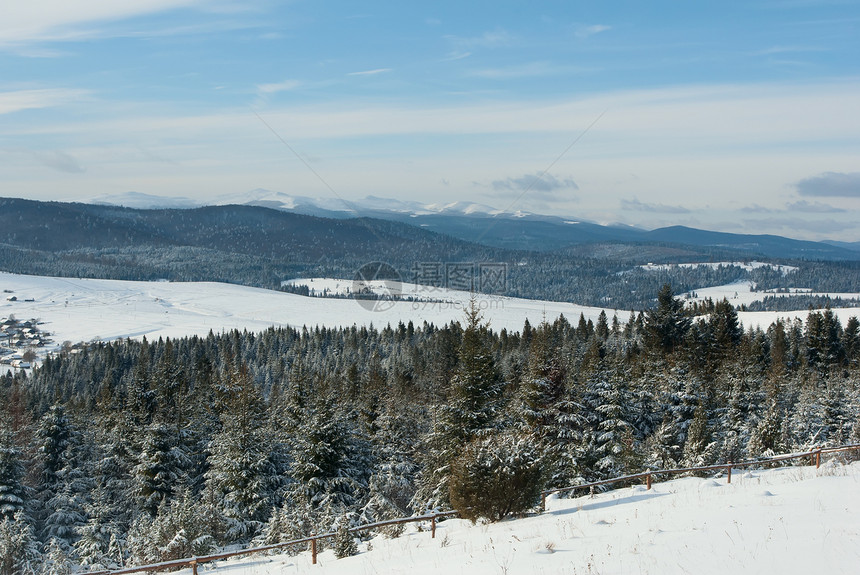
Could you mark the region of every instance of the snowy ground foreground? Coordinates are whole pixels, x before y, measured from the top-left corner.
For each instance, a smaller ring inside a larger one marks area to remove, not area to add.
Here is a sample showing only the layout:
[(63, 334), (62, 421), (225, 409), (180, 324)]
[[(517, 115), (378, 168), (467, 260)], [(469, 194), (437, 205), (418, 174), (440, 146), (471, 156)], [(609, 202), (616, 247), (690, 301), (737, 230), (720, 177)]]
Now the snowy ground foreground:
[[(220, 283), (132, 282), (128, 281), (40, 277), (0, 272), (0, 290), (10, 290), (19, 301), (0, 300), (0, 318), (13, 314), (20, 319), (40, 318), (44, 323), (40, 328), (51, 333), (54, 343), (88, 341), (96, 339), (180, 337), (234, 329), (260, 331), (272, 326), (383, 326), (411, 321), (418, 327), (425, 321), (440, 325), (452, 321), (462, 321), (470, 295), (463, 291), (419, 289), (423, 298), (437, 301), (363, 302), (347, 299), (312, 298), (274, 291)], [(595, 322), (602, 309), (566, 303), (478, 295), (478, 303), (492, 328), (520, 331), (526, 319), (536, 326), (544, 319), (551, 322), (562, 313), (574, 324), (581, 314)], [(749, 292), (749, 285), (745, 283), (697, 290), (698, 297), (728, 298), (735, 305), (764, 295)], [(806, 310), (797, 312), (743, 312), (738, 315), (745, 326), (768, 326), (779, 317), (806, 319)], [(353, 283), (348, 280), (315, 280), (301, 280), (318, 289), (326, 285), (342, 290)], [(833, 310), (844, 324), (849, 317), (860, 315), (858, 307)], [(418, 288), (404, 283), (403, 292), (407, 296)], [(624, 323), (629, 317), (629, 311), (619, 310), (618, 317)], [(607, 309), (609, 320), (616, 311)]]
[(363, 542), (358, 556), (337, 560), (331, 550), (321, 553), (317, 565), (312, 565), (309, 551), (296, 556), (252, 557), (210, 565), (211, 572), (227, 575), (276, 575), (296, 573), (317, 573), (321, 575), (384, 574), (576, 574), (773, 573), (783, 575), (819, 573), (856, 573), (860, 562), (860, 462), (849, 466), (827, 463), (818, 470), (811, 466), (733, 474), (731, 485), (724, 479), (686, 478), (655, 484), (650, 492), (639, 486), (573, 499), (549, 499), (546, 514), (483, 526), (456, 519), (440, 523), (434, 540), (428, 531), (416, 532), (413, 528), (397, 539), (373, 538), (370, 552)]

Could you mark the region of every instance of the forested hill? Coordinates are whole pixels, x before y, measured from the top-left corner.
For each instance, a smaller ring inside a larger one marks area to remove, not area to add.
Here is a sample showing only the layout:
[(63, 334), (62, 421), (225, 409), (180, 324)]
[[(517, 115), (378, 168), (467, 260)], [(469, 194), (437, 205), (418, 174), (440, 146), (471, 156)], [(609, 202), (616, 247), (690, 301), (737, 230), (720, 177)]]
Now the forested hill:
[(328, 219), (254, 206), (227, 205), (185, 209), (142, 210), (102, 205), (0, 199), (0, 270), (37, 275), (142, 280), (219, 281), (277, 289), (283, 280), (298, 277), (327, 277), (352, 278), (363, 265), (377, 260), (394, 266), (403, 280), (427, 284), (414, 272), (426, 264), (467, 270), (466, 287), (481, 291), (480, 265), (497, 263), (505, 267), (504, 281), (493, 286), (496, 294), (613, 307), (617, 309), (643, 309), (651, 305), (660, 286), (668, 282), (679, 292), (748, 279), (765, 288), (799, 285), (819, 291), (860, 292), (860, 262), (782, 262), (798, 268), (794, 275), (770, 273), (764, 267), (753, 273), (738, 266), (668, 268), (645, 271), (638, 266), (650, 262), (742, 261), (750, 254), (719, 248), (673, 244), (605, 243), (584, 245), (562, 251), (517, 251), (472, 243), (399, 222), (368, 218)]
[(52, 252), (79, 250), (127, 249), (140, 246), (201, 248), (252, 256), (260, 256), (305, 264), (323, 260), (336, 260), (353, 257), (363, 261), (376, 256), (387, 256), (399, 259), (405, 251), (427, 250), (430, 255), (450, 254), (454, 257), (482, 256), (485, 251), (472, 244), (402, 224), (370, 219), (336, 220), (290, 213), (260, 207), (231, 205), (183, 209), (138, 210), (118, 207), (71, 203), (40, 202), (17, 199), (1, 199), (0, 204), (0, 241), (11, 247)]

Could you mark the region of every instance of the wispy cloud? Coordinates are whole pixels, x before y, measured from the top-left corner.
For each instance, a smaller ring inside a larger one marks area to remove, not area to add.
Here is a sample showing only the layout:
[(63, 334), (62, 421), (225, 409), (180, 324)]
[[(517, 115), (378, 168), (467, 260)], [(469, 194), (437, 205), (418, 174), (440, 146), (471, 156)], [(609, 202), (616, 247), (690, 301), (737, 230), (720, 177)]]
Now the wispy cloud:
[[(185, 8), (196, 8), (202, 11), (223, 14), (233, 14), (246, 11), (240, 2), (232, 0), (219, 0), (215, 2), (202, 2), (198, 0), (149, 0), (133, 2), (121, 2), (110, 0), (78, 0), (71, 2), (64, 0), (42, 0), (38, 2), (7, 2), (4, 6), (2, 19), (0, 23), (0, 48), (19, 50), (21, 46), (41, 42), (76, 40), (127, 35), (110, 29), (107, 25), (137, 17), (167, 12)], [(156, 29), (146, 33), (165, 34), (164, 29)]]
[(805, 196), (834, 197), (856, 197), (860, 198), (860, 172), (848, 173), (830, 172), (826, 172), (819, 175), (801, 180), (795, 184), (798, 193)]
[(471, 76), (490, 79), (509, 79), (561, 75), (575, 70), (568, 66), (560, 66), (549, 62), (541, 61), (522, 64), (504, 67), (475, 70), (470, 73)]
[(677, 214), (688, 214), (692, 211), (682, 206), (676, 206), (657, 203), (644, 203), (635, 198), (631, 200), (625, 199), (620, 199), (620, 207), (622, 210), (654, 213)]
[(282, 82), (262, 84), (257, 85), (257, 90), (262, 94), (272, 94), (281, 92), (294, 90), (302, 84), (299, 80), (286, 80)]
[(612, 29), (612, 26), (595, 24), (596, 25), (580, 25), (576, 27), (574, 33), (577, 38), (581, 39), (585, 39), (589, 37)]
[(743, 219), (743, 229), (771, 230), (776, 231), (782, 230), (792, 237), (797, 237), (797, 231), (802, 230), (824, 234), (831, 236), (835, 232), (846, 230), (856, 230), (856, 222), (843, 221), (839, 221), (831, 219), (822, 219), (795, 217), (785, 217), (781, 218), (751, 219)]
[(346, 75), (350, 76), (369, 76), (382, 74), (387, 73), (393, 70), (390, 68), (380, 68), (376, 69), (367, 70), (363, 71), (351, 72)]
[(845, 213), (847, 210), (819, 202), (810, 202), (803, 200), (786, 204), (786, 210), (790, 211), (808, 213)]
[(56, 151), (40, 151), (33, 154), (34, 158), (40, 163), (55, 170), (66, 173), (83, 173), (87, 170), (81, 166), (77, 159), (65, 152), (54, 150)]
[(758, 204), (754, 204), (745, 206), (737, 210), (738, 212), (743, 213), (773, 213), (774, 210)]
[(824, 48), (812, 46), (791, 46), (779, 45), (777, 46), (773, 46), (754, 52), (754, 55), (771, 55), (793, 53), (818, 52), (825, 51)]
[(0, 115), (7, 114), (29, 109), (50, 108), (81, 100), (89, 96), (89, 92), (85, 90), (73, 89), (35, 89), (33, 90), (22, 90), (6, 92), (0, 92)]
[(485, 32), (478, 36), (468, 37), (450, 36), (446, 36), (446, 39), (456, 46), (463, 48), (495, 48), (499, 47), (510, 46), (516, 43), (516, 37), (503, 29), (498, 28), (495, 30)]
[(542, 178), (538, 173), (534, 174), (525, 174), (521, 176), (507, 178), (493, 181), (491, 185), (494, 191), (513, 194), (525, 192), (527, 189), (530, 194), (541, 196), (545, 198), (550, 195), (554, 196), (556, 192), (563, 190), (577, 191), (579, 188), (575, 181), (570, 177), (561, 179), (551, 174), (543, 174)]
[(453, 51), (448, 53), (448, 55), (442, 61), (454, 61), (464, 59), (469, 57), (473, 54), (468, 51)]

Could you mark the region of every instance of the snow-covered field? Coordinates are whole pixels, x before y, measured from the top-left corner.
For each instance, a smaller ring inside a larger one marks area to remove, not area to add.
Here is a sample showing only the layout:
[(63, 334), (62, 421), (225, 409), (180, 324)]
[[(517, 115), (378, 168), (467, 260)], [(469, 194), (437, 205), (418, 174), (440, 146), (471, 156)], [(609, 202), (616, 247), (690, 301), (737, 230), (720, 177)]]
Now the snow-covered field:
[[(357, 301), (349, 299), (311, 298), (293, 294), (221, 283), (132, 282), (128, 281), (40, 277), (0, 272), (0, 290), (9, 290), (19, 301), (0, 301), (0, 317), (13, 315), (20, 320), (38, 318), (42, 321), (41, 330), (50, 332), (55, 343), (113, 339), (129, 337), (177, 337), (236, 329), (258, 331), (274, 326), (383, 326), (412, 321), (419, 326), (425, 321), (440, 325), (452, 321), (462, 321), (470, 296), (468, 292), (427, 288), (403, 284), (403, 295), (417, 295), (431, 301)], [(574, 324), (582, 312), (586, 319), (597, 320), (602, 309), (566, 303), (478, 295), (477, 300), (484, 316), (496, 330), (520, 331), (526, 319), (535, 326), (545, 319), (551, 322), (563, 313)], [(748, 303), (764, 295), (749, 291), (749, 284), (742, 283), (697, 290), (698, 298), (728, 299), (734, 304)], [(766, 327), (779, 317), (806, 319), (806, 310), (795, 312), (740, 312), (739, 316), (744, 325)], [(348, 280), (314, 278), (300, 281), (321, 291), (326, 288), (342, 294), (353, 283)], [(844, 324), (849, 317), (860, 315), (858, 307), (833, 310)], [(630, 311), (620, 310), (617, 315), (623, 323), (628, 319)], [(846, 297), (860, 297), (856, 294), (831, 294)], [(607, 308), (610, 320), (615, 311)]]
[[(312, 298), (281, 292), (220, 283), (194, 283), (148, 282), (41, 277), (4, 273), (0, 272), (0, 290), (10, 290), (19, 301), (0, 301), (0, 318), (12, 314), (19, 319), (39, 318), (43, 323), (40, 328), (51, 333), (55, 343), (113, 339), (129, 337), (175, 337), (234, 329), (260, 331), (274, 325), (295, 327), (323, 325), (330, 327), (360, 325), (382, 327), (410, 321), (419, 326), (425, 321), (440, 325), (452, 321), (462, 321), (470, 293), (447, 290), (427, 292), (433, 301), (357, 301), (349, 299)], [(550, 322), (562, 314), (575, 322), (583, 312), (587, 319), (597, 320), (601, 309), (570, 304), (478, 295), (478, 304), (493, 329), (521, 330), (526, 319), (536, 325), (545, 317)], [(329, 280), (332, 285), (339, 283), (352, 285), (349, 281)], [(625, 322), (630, 312), (623, 312), (619, 318)], [(607, 310), (610, 319), (614, 312)]]
[(493, 524), (473, 524), (463, 520), (451, 520), (440, 523), (434, 540), (426, 529), (420, 533), (412, 529), (397, 539), (373, 538), (370, 552), (364, 542), (358, 555), (338, 560), (330, 550), (320, 554), (317, 565), (312, 565), (310, 554), (253, 557), (214, 564), (210, 572), (232, 575), (276, 575), (296, 573), (318, 573), (322, 575), (385, 574), (625, 574), (673, 574), (778, 573), (782, 575), (821, 573), (857, 573), (860, 565), (860, 463), (844, 466), (827, 462), (821, 469), (801, 467), (733, 474), (731, 485), (723, 478), (686, 478), (655, 484), (649, 492), (643, 485), (575, 499), (549, 499), (545, 514)]
[(792, 271), (796, 271), (798, 268), (794, 266), (780, 265), (756, 261), (742, 262), (738, 260), (733, 262), (710, 262), (690, 263), (668, 264), (648, 264), (640, 266), (643, 269), (650, 271), (663, 271), (675, 268), (696, 268), (703, 266), (714, 269), (731, 266), (738, 267), (748, 271), (764, 267), (773, 268), (780, 272), (784, 275)]
[[(688, 294), (680, 294), (687, 301), (701, 301), (709, 298), (716, 302), (726, 298), (733, 306), (748, 305), (757, 301), (761, 301), (768, 296), (782, 297), (792, 294), (757, 291), (751, 291), (751, 282), (744, 280), (730, 284), (699, 289), (695, 290), (695, 297), (688, 297)], [(805, 322), (809, 310), (799, 310), (797, 311), (763, 312), (738, 312), (738, 316), (745, 328), (752, 327), (760, 327), (764, 330), (778, 319), (791, 320), (798, 318)], [(791, 291), (796, 294), (798, 290), (807, 295), (829, 296), (831, 298), (854, 299), (860, 299), (860, 293), (847, 293), (813, 292), (807, 289), (795, 288)], [(860, 308), (833, 308), (834, 313), (844, 325), (851, 316), (860, 317)]]

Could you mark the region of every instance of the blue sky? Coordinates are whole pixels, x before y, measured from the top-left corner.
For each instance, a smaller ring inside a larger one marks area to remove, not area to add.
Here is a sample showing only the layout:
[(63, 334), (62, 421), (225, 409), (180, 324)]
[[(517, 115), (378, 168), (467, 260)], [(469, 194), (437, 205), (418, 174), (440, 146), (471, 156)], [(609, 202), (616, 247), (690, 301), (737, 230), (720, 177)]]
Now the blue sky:
[(368, 195), (429, 202), (472, 201), (506, 209), (559, 214), (606, 223), (620, 222), (649, 228), (677, 224), (729, 231), (860, 242), (860, 2), (803, 0), (730, 2), (385, 2), (182, 0), (13, 0), (0, 8), (0, 178), (5, 196), (74, 201), (131, 192), (206, 200), (261, 188), (296, 195), (358, 199)]

